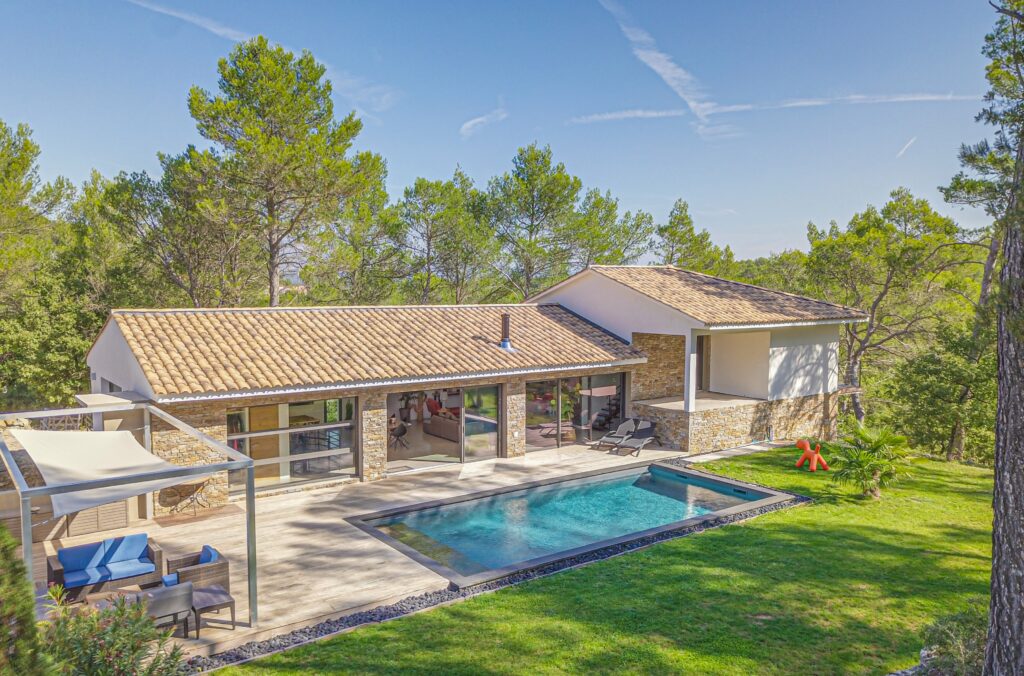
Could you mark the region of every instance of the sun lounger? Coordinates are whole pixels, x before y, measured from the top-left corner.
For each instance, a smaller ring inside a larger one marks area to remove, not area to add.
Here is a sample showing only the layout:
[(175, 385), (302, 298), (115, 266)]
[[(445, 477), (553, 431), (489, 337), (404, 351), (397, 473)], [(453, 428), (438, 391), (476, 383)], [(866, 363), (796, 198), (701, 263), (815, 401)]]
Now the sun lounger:
[(596, 442), (594, 447), (599, 448), (604, 444), (608, 444), (612, 446), (617, 446), (629, 438), (636, 428), (636, 422), (632, 419), (628, 419), (619, 425), (615, 431), (605, 435)]

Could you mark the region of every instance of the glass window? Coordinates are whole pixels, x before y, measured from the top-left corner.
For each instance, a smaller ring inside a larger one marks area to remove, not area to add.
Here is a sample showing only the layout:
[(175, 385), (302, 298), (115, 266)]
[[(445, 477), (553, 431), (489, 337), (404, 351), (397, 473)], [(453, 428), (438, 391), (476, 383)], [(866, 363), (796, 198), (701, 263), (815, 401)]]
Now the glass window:
[[(257, 487), (264, 487), (296, 482), (328, 479), (338, 476), (355, 474), (357, 465), (354, 450), (354, 425), (356, 398), (350, 397), (268, 405), (228, 410), (227, 415), (227, 441), (230, 446), (254, 459)], [(229, 472), (229, 483), (232, 490), (244, 490), (244, 471)]]

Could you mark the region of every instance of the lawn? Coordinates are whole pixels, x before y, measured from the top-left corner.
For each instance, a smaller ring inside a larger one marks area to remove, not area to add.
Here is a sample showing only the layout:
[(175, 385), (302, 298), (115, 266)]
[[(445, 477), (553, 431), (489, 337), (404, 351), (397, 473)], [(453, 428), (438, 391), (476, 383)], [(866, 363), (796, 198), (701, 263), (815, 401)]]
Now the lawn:
[(856, 498), (852, 490), (835, 487), (824, 472), (813, 474), (792, 469), (797, 453), (789, 449), (706, 465), (710, 471), (814, 497), (815, 503), (681, 539), (431, 611), (355, 631), (231, 670), (235, 674), (336, 673), (533, 674), (590, 672), (772, 674), (825, 673), (885, 673), (914, 664), (921, 645), (920, 630), (938, 616), (958, 610), (970, 596), (988, 594), (992, 478), (989, 470), (922, 460), (912, 461), (912, 475), (875, 502)]

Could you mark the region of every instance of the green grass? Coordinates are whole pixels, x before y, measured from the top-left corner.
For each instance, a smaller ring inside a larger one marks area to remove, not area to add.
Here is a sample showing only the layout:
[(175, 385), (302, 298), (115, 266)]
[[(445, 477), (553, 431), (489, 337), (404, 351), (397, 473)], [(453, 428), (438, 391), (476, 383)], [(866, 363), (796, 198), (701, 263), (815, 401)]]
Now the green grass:
[(717, 674), (884, 673), (915, 664), (923, 627), (939, 616), (961, 609), (969, 597), (987, 594), (990, 561), (991, 471), (918, 459), (912, 462), (912, 475), (875, 502), (855, 497), (852, 489), (836, 488), (825, 471), (812, 474), (792, 468), (798, 452), (789, 449), (710, 464), (708, 470), (810, 496), (817, 502), (674, 541), (435, 610), (359, 630), (228, 671), (234, 674), (334, 673), (530, 674), (627, 672)]

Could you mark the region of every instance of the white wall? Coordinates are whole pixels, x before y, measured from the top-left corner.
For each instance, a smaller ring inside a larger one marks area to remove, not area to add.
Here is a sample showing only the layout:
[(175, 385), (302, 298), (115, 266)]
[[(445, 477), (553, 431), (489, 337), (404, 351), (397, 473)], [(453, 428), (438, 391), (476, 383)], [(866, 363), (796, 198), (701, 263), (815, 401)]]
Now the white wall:
[(710, 389), (714, 392), (764, 399), (769, 398), (769, 367), (770, 331), (757, 331), (755, 332), (734, 332), (712, 333), (710, 339)]
[(577, 279), (537, 299), (541, 303), (558, 303), (625, 340), (632, 341), (632, 333), (651, 333), (677, 335), (687, 335), (692, 328), (702, 328), (703, 324), (680, 312), (601, 275), (591, 272), (584, 272)]
[(101, 392), (101, 378), (119, 386), (125, 391), (132, 391), (153, 398), (153, 391), (134, 355), (129, 348), (116, 322), (112, 320), (107, 323), (87, 357), (87, 361), (90, 371), (90, 384), (92, 393)]
[(832, 392), (838, 388), (838, 353), (840, 325), (820, 325), (771, 330), (770, 367), (770, 399), (780, 399)]

